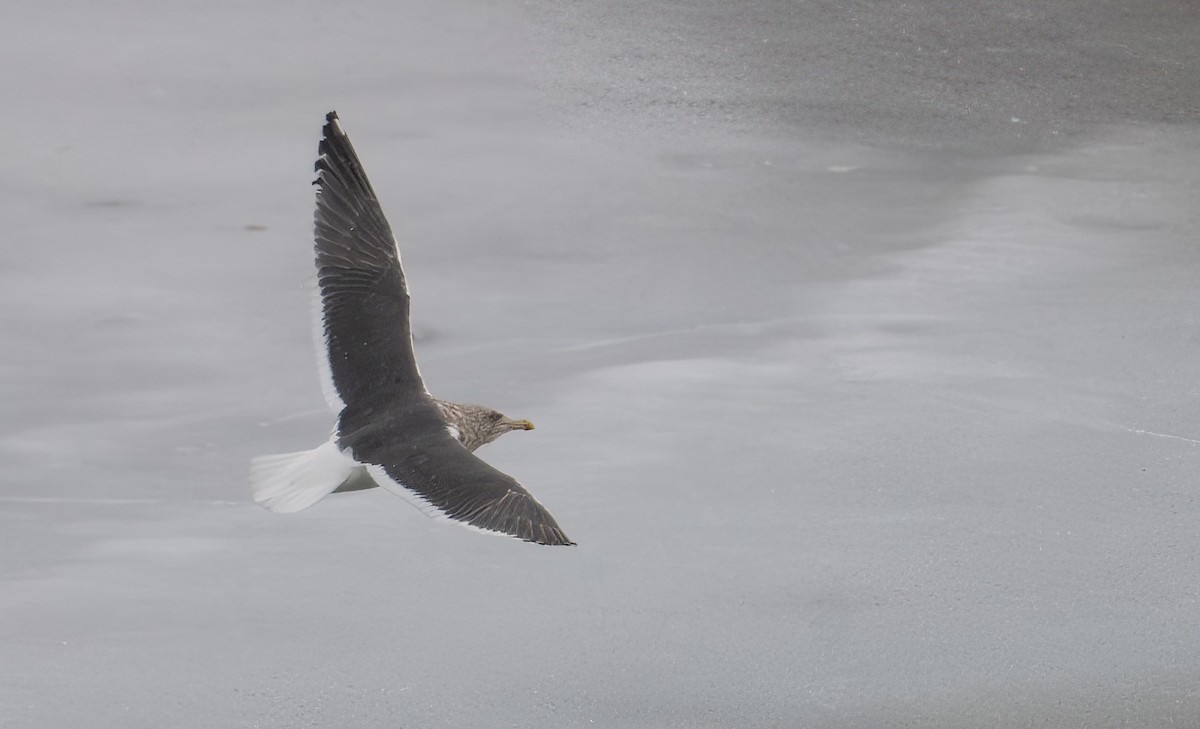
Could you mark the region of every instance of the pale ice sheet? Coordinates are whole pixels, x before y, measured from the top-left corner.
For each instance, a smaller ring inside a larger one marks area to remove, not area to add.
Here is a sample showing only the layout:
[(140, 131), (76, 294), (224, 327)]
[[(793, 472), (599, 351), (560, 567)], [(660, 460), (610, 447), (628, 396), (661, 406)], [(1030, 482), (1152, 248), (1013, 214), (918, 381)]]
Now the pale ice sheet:
[[(956, 149), (940, 150), (904, 119), (882, 147), (875, 119), (858, 142), (796, 129), (764, 119), (629, 110), (660, 92), (605, 96), (594, 111), (560, 108), (605, 81), (601, 72), (559, 63), (571, 40), (603, 60), (585, 26), (502, 4), (359, 9), (332, 17), (324, 5), (160, 12), (129, 3), (124, 14), (22, 8), (5, 31), (5, 54), (42, 63), (39, 79), (6, 77), (4, 91), (25, 112), (0, 122), (14, 145), (3, 161), (0, 395), (0, 727), (251, 727), (1186, 726), (1198, 719), (1197, 410), (1200, 136), (1193, 125), (1073, 127), (1073, 142), (990, 157), (987, 136), (959, 123)], [(430, 521), (383, 490), (335, 496), (296, 516), (276, 517), (252, 505), (245, 471), (251, 455), (313, 447), (329, 436), (309, 333), (311, 165), (323, 112), (339, 109), (396, 227), (410, 278), (421, 369), (435, 395), (485, 403), (538, 425), (480, 451), (545, 502), (579, 547), (547, 550)], [(676, 41), (652, 34), (640, 48), (655, 69)]]

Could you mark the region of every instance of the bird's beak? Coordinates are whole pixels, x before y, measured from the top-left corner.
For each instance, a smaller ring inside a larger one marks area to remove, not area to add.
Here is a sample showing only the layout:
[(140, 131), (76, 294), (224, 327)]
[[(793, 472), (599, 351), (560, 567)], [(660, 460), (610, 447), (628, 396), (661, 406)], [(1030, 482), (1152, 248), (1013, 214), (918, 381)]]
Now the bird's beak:
[(517, 430), (534, 430), (534, 424), (528, 420), (513, 420), (508, 422), (510, 429)]

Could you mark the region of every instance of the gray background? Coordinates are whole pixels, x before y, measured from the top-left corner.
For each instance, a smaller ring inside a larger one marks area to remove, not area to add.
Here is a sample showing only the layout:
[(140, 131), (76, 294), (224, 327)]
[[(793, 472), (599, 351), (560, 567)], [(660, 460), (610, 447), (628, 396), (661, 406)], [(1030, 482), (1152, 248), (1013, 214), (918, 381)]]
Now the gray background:
[[(0, 30), (0, 225), (0, 727), (1156, 727), (1200, 725), (1200, 390), (1200, 8), (1193, 2), (594, 2), (8, 3)], [(550, 550), (435, 523), (382, 491), (336, 496), (299, 515), (278, 518), (251, 504), (245, 474), (251, 455), (317, 446), (333, 424), (319, 391), (310, 338), (312, 164), (323, 112), (339, 110), (392, 219), (410, 277), (419, 361), (433, 393), (488, 404), (539, 425), (480, 452), (528, 486), (581, 546)]]

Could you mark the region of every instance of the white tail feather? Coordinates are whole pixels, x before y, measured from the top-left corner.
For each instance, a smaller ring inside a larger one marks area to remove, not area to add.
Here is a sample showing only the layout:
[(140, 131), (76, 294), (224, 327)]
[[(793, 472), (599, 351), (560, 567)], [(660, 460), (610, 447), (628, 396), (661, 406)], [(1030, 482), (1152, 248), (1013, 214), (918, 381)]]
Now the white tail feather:
[(359, 464), (340, 450), (334, 440), (330, 441), (312, 450), (256, 457), (251, 461), (250, 480), (255, 501), (273, 513), (294, 513), (313, 505), (332, 492), (347, 479)]

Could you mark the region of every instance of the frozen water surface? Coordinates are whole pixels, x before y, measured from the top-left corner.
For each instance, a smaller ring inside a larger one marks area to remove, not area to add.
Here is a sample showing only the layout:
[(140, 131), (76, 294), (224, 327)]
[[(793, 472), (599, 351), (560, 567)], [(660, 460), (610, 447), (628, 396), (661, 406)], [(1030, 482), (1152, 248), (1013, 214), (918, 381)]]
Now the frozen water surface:
[[(6, 151), (0, 161), (0, 414), (0, 727), (1161, 727), (1200, 723), (1199, 529), (1200, 183), (1195, 6), (1155, 1), (1125, 11), (1113, 3), (750, 3), (740, 14), (703, 2), (655, 10), (614, 0), (597, 3), (361, 4), (26, 4), (7, 10), (0, 43)], [(338, 108), (396, 228), (410, 278), (421, 368), (436, 395), (489, 404), (539, 426), (486, 447), (485, 458), (525, 482), (581, 546), (550, 550), (435, 523), (383, 491), (341, 495), (293, 517), (275, 517), (250, 503), (245, 467), (251, 455), (317, 446), (329, 433), (309, 336), (311, 166), (323, 112)]]

